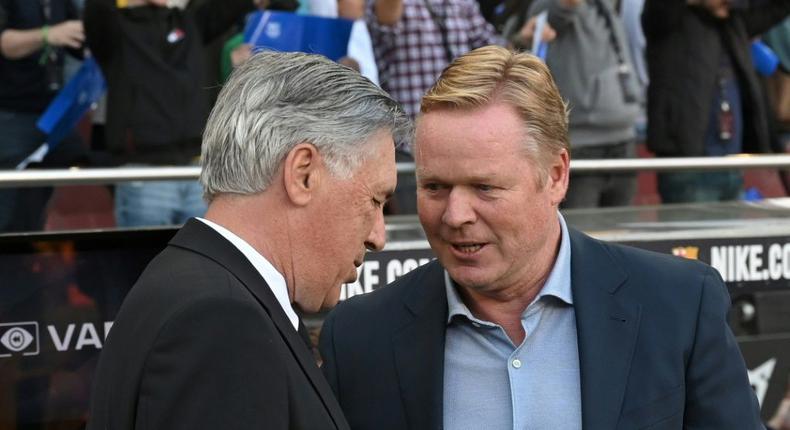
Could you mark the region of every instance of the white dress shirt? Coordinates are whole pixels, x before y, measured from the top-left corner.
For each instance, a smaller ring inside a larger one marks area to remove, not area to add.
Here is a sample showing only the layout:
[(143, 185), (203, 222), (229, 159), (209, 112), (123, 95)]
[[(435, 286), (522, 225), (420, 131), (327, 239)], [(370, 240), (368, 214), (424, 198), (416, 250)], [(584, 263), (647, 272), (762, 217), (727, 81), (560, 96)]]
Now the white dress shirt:
[(249, 261), (260, 274), (268, 285), (283, 310), (292, 324), (295, 330), (298, 330), (299, 323), (299, 319), (291, 304), (285, 279), (282, 274), (278, 272), (272, 264), (244, 240), (232, 232), (221, 226), (209, 220), (197, 217), (197, 219), (212, 228), (237, 248)]

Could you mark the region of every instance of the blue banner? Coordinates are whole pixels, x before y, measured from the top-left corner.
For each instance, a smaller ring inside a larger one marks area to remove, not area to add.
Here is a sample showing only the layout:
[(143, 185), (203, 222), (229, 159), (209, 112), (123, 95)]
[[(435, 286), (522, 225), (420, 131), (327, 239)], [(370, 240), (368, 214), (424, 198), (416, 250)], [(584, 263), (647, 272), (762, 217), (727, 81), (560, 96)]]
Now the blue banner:
[(85, 59), (81, 67), (77, 72), (68, 82), (52, 101), (37, 123), (37, 127), (48, 136), (47, 143), (50, 151), (72, 131), (83, 116), (90, 108), (92, 104), (98, 101), (106, 89), (106, 84), (100, 69), (94, 59), (89, 57)]
[(295, 51), (323, 55), (335, 61), (347, 55), (347, 49), (353, 23), (352, 20), (328, 18), (282, 12), (263, 11), (250, 14), (244, 33), (244, 41), (258, 48), (287, 52)]

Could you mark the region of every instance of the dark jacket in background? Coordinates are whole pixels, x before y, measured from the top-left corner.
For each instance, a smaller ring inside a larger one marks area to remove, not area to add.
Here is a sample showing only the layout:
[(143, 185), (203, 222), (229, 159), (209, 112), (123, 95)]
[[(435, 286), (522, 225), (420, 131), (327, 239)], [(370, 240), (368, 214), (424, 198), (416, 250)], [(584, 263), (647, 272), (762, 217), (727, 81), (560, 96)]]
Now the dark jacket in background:
[[(38, 50), (22, 58), (9, 59), (0, 54), (0, 110), (38, 114), (43, 113), (62, 85), (64, 52), (63, 48), (55, 48), (56, 58), (54, 64), (41, 64), (43, 49)], [(40, 1), (24, 0), (0, 0), (0, 34), (6, 30), (27, 30), (39, 28), (45, 25), (53, 26), (69, 20), (78, 19), (78, 14), (72, 2), (67, 0), (51, 1), (49, 19), (45, 18)], [(69, 51), (79, 57), (79, 52)], [(55, 76), (48, 76), (51, 72)]]
[(648, 91), (648, 148), (659, 156), (705, 156), (704, 145), (713, 97), (717, 88), (717, 73), (720, 63), (720, 56), (729, 52), (737, 75), (741, 94), (744, 123), (743, 151), (749, 153), (765, 153), (771, 150), (765, 99), (751, 59), (750, 40), (782, 20), (790, 11), (790, 0), (772, 0), (746, 10), (732, 10), (729, 19), (717, 20), (705, 9), (687, 6), (685, 0), (646, 0), (642, 18), (643, 27), (647, 42), (646, 54), (650, 80)]
[(84, 22), (88, 45), (104, 72), (108, 85), (106, 132), (107, 146), (120, 162), (139, 162), (157, 164), (185, 164), (200, 153), (200, 138), (209, 110), (209, 91), (204, 88), (205, 59), (204, 46), (220, 35), (247, 12), (253, 9), (252, 0), (218, 0), (194, 2), (185, 10), (147, 6), (119, 9), (115, 5), (115, 0), (86, 0)]

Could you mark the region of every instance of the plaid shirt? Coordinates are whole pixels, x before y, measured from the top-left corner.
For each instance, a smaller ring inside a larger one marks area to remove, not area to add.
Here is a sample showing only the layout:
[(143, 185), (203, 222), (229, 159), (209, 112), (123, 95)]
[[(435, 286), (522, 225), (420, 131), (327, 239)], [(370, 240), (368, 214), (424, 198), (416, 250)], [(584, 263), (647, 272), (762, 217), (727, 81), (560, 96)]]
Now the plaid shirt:
[(403, 14), (401, 20), (394, 26), (385, 26), (379, 23), (373, 11), (375, 0), (371, 0), (368, 5), (367, 18), (379, 70), (381, 85), (393, 98), (401, 103), (408, 114), (414, 118), (419, 112), (421, 98), (433, 85), (443, 70), (448, 65), (446, 51), (443, 43), (441, 31), (434, 21), (425, 2), (430, 2), (431, 7), (446, 24), (448, 44), (452, 54), (456, 57), (476, 48), (488, 45), (505, 45), (505, 41), (496, 33), (494, 28), (482, 17), (476, 0), (403, 0)]

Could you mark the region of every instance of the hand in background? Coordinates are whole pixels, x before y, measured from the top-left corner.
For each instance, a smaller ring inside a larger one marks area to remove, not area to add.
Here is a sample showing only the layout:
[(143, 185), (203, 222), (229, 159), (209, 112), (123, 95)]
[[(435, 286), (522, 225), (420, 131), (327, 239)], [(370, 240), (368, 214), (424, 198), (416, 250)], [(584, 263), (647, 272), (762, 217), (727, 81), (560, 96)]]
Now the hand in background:
[(85, 40), (85, 36), (82, 22), (78, 20), (69, 20), (53, 26), (49, 28), (47, 38), (47, 43), (57, 47), (80, 48)]
[(242, 44), (237, 47), (231, 52), (230, 57), (232, 65), (235, 68), (242, 64), (250, 58), (252, 54), (252, 48), (250, 44)]
[(360, 66), (357, 60), (348, 56), (344, 56), (338, 60), (338, 63), (345, 66), (350, 68), (358, 72), (360, 72)]
[[(524, 25), (520, 31), (520, 36), (522, 39), (522, 43), (528, 46), (531, 45), (534, 36), (537, 20), (536, 16), (529, 19)], [(555, 30), (547, 23), (544, 27), (541, 36), (541, 41), (546, 43), (553, 41), (557, 35)]]
[(687, 0), (687, 5), (693, 6), (697, 6), (708, 10), (709, 13), (715, 17), (721, 19), (725, 19), (729, 17), (730, 11), (730, 0)]

